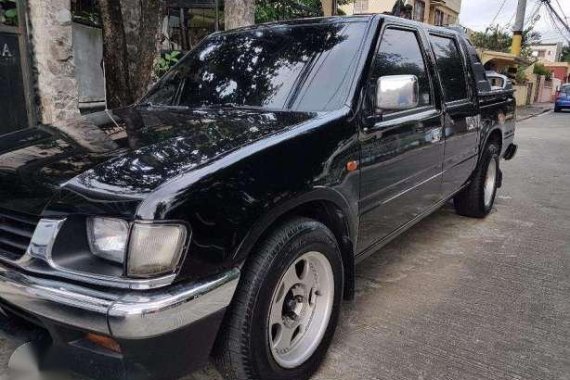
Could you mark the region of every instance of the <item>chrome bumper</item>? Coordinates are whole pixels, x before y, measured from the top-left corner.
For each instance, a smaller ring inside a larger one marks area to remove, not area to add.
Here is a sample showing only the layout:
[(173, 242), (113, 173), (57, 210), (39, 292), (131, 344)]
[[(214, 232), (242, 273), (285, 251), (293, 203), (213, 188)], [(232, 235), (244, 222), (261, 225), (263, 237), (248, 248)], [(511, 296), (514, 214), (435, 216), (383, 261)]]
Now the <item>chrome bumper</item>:
[(166, 334), (197, 321), (226, 308), (229, 304), (236, 289), (240, 274), (239, 268), (231, 270), (204, 281), (185, 284), (176, 284), (160, 290), (144, 291), (100, 291), (67, 283), (29, 276), (0, 265), (0, 299), (32, 315), (79, 329), (100, 333), (121, 339), (144, 339)]

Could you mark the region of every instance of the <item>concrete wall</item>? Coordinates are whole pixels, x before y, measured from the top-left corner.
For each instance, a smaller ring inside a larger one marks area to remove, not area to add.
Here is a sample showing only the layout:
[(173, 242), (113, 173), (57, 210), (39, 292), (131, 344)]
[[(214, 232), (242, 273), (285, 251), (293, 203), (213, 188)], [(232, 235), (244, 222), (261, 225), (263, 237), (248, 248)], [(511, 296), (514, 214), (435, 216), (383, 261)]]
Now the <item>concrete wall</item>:
[(462, 2), (462, 0), (446, 0), (446, 6), (451, 10), (458, 14), (460, 13)]
[(527, 104), (528, 90), (528, 88), (526, 84), (524, 85), (516, 85), (514, 86), (515, 92), (516, 105), (519, 106), (523, 106)]

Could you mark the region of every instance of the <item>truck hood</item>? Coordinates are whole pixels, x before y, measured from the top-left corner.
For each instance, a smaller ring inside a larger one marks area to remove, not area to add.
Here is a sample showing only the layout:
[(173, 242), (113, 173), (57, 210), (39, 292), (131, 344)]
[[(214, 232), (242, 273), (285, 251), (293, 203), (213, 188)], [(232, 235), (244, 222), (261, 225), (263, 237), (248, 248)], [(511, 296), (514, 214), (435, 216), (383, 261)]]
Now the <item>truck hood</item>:
[(127, 200), (143, 199), (146, 195), (171, 178), (204, 165), (230, 152), (241, 148), (262, 138), (310, 119), (317, 114), (238, 108), (210, 108), (188, 109), (153, 107), (132, 107), (113, 111), (109, 115), (102, 113), (89, 116), (88, 122), (82, 121), (71, 127), (56, 130), (48, 127), (32, 128), (0, 138), (0, 208), (39, 215), (52, 197), (62, 188), (94, 198), (114, 197)]

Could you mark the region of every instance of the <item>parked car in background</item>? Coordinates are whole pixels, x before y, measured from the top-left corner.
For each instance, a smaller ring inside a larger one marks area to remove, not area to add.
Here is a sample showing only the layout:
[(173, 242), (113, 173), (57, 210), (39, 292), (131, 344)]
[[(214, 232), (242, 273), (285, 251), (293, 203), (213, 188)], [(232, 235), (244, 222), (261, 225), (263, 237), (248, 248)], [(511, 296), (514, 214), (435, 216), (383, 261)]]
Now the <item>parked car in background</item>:
[(564, 109), (570, 109), (570, 84), (565, 84), (563, 85), (562, 85), (556, 96), (554, 112), (559, 112)]
[(331, 342), (343, 300), (354, 296), (355, 265), (453, 198), (458, 214), (481, 219), (489, 214), (502, 181), (500, 161), (515, 156), (515, 102), (512, 89), (492, 88), (474, 49), (459, 32), (383, 15), (360, 15), (265, 24), (211, 35), (169, 72), (138, 105), (92, 116), (88, 141), (80, 141), (46, 126), (20, 131), (0, 139), (0, 308), (11, 315), (28, 319), (47, 331), (54, 341), (50, 350), (65, 366), (97, 378), (173, 379), (204, 366), (212, 356), (225, 379), (308, 379), (319, 367)]

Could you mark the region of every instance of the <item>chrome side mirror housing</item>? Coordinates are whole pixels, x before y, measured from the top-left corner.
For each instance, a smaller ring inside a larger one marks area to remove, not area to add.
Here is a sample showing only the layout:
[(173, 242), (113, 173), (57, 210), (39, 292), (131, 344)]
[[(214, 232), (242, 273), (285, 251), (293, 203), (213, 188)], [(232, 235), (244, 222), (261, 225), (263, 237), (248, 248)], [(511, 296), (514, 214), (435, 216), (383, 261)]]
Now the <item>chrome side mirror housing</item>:
[(419, 89), (418, 78), (414, 75), (394, 75), (381, 77), (377, 80), (376, 97), (376, 112), (389, 111), (398, 111), (412, 109), (418, 107), (419, 101)]

